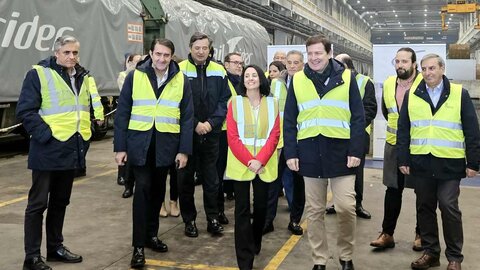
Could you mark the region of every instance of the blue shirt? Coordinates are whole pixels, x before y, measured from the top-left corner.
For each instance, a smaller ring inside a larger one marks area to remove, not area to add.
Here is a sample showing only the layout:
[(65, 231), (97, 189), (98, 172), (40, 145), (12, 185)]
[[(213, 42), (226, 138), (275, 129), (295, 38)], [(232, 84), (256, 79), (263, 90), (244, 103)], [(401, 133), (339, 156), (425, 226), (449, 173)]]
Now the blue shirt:
[(436, 107), (440, 98), (443, 88), (443, 79), (440, 83), (440, 84), (433, 88), (428, 87), (428, 85), (426, 85), (427, 92), (435, 108)]

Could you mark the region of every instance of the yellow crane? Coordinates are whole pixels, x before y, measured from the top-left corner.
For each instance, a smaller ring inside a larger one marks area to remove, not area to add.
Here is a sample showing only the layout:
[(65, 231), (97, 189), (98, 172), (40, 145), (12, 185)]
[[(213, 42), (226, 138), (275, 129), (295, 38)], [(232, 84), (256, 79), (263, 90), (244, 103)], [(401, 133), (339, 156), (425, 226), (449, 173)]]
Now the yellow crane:
[(475, 29), (480, 29), (480, 4), (479, 4), (475, 1), (457, 0), (459, 1), (448, 1), (448, 5), (442, 6), (441, 10), (442, 30), (446, 31), (447, 29), (448, 31), (448, 26), (446, 25), (445, 18), (447, 13), (453, 14), (470, 13), (476, 13), (477, 23), (475, 26), (474, 25)]

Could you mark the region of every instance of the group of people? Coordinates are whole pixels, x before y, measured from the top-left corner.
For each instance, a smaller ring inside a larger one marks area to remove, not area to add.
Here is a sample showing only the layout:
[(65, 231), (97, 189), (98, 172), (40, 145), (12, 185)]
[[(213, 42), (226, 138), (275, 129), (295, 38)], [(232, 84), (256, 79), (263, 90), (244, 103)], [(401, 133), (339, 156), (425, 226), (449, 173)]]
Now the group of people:
[[(198, 32), (190, 37), (188, 60), (174, 62), (175, 46), (169, 39), (154, 39), (150, 47), (148, 56), (126, 72), (119, 99), (115, 122), (114, 150), (116, 163), (122, 168), (126, 164), (135, 181), (133, 200), (132, 269), (145, 266), (145, 247), (157, 252), (167, 252), (169, 247), (158, 238), (159, 216), (166, 190), (165, 182), (169, 172), (176, 171), (180, 213), (185, 226), (184, 235), (197, 238), (199, 231), (196, 224), (197, 212), (194, 201), (195, 173), (202, 175), (203, 201), (208, 232), (214, 236), (221, 235), (228, 220), (224, 212), (224, 192), (231, 193), (235, 200), (234, 234), (237, 263), (240, 269), (252, 269), (255, 255), (260, 253), (263, 235), (274, 230), (273, 223), (282, 186), (289, 203), (290, 221), (287, 227), (292, 234), (303, 235), (300, 221), (305, 210), (314, 269), (325, 269), (329, 256), (325, 220), (325, 213), (337, 214), (337, 246), (339, 262), (343, 270), (353, 270), (356, 217), (369, 219), (372, 215), (363, 208), (363, 168), (369, 142), (370, 126), (377, 109), (374, 88), (370, 78), (357, 72), (350, 57), (344, 53), (333, 58), (331, 42), (323, 35), (312, 36), (306, 40), (307, 64), (302, 52), (277, 53), (267, 73), (254, 64), (245, 66), (240, 53), (229, 53), (223, 66), (213, 61), (213, 41), (206, 35)], [(460, 178), (475, 176), (479, 169), (480, 137), (476, 113), (467, 91), (444, 76), (445, 62), (439, 55), (428, 54), (421, 59), (419, 72), (415, 52), (410, 48), (400, 48), (395, 57), (396, 76), (389, 77), (384, 83), (382, 110), (387, 121), (387, 131), (383, 181), (386, 186), (382, 234), (369, 245), (381, 249), (395, 247), (393, 236), (401, 206), (403, 188), (414, 186), (417, 197), (416, 205), (417, 215), (415, 250), (423, 250), (422, 256), (411, 263), (412, 269), (426, 269), (439, 265), (440, 250), (436, 212), (437, 204), (441, 211), (449, 270), (461, 269), (463, 236), (461, 214), (458, 204)], [(25, 216), (25, 254), (24, 269), (51, 269), (40, 256), (43, 213), (47, 207), (47, 261), (81, 262), (83, 258), (64, 247), (62, 234), (63, 220), (71, 192), (74, 169), (85, 164), (84, 152), (90, 137), (90, 108), (99, 105), (93, 78), (78, 64), (79, 42), (74, 37), (64, 36), (55, 41), (55, 56), (42, 61), (27, 73), (17, 108), (17, 116), (31, 136), (29, 163), (33, 180)], [(326, 208), (328, 184), (333, 192), (333, 205)], [(253, 213), (251, 207), (251, 185), (253, 189)], [(94, 120), (103, 120), (95, 114)]]

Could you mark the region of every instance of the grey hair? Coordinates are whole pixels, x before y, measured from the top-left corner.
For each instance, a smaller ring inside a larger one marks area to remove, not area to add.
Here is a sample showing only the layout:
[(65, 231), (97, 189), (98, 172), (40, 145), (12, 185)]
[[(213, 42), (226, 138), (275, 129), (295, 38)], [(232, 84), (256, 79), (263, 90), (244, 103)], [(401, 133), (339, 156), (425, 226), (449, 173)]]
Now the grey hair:
[(300, 56), (301, 57), (301, 61), (304, 62), (304, 57), (303, 53), (297, 50), (292, 50), (287, 53), (287, 58), (290, 54), (291, 55), (295, 54)]
[(422, 65), (423, 61), (425, 61), (429, 59), (437, 59), (437, 61), (440, 67), (444, 67), (445, 66), (445, 62), (442, 57), (436, 54), (432, 53), (428, 54), (426, 54), (421, 60), (420, 65)]
[(66, 44), (71, 43), (78, 43), (79, 45), (79, 42), (75, 37), (67, 35), (59, 37), (55, 40), (54, 47), (54, 51), (56, 51), (57, 52), (60, 48)]

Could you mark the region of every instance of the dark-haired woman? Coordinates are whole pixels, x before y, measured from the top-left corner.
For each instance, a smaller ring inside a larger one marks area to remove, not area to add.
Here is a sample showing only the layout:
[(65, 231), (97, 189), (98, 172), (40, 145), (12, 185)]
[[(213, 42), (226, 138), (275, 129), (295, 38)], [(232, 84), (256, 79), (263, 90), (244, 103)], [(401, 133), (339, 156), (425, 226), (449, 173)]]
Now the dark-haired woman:
[[(268, 71), (268, 80), (271, 81), (275, 79), (280, 78), (285, 77), (286, 66), (281, 62), (279, 61), (274, 61), (270, 63)], [(284, 78), (282, 79), (285, 80)]]
[[(244, 69), (238, 89), (239, 96), (233, 97), (228, 107), (227, 118), (227, 136), (229, 148), (226, 173), (227, 177), (234, 180), (235, 204), (235, 246), (238, 265), (240, 269), (252, 269), (255, 254), (259, 253), (261, 249), (262, 231), (264, 226), (267, 207), (268, 189), (268, 184), (277, 178), (277, 169), (278, 159), (276, 150), (280, 134), (280, 122), (277, 99), (270, 96), (269, 83), (259, 66), (249, 66)], [(250, 185), (253, 187), (253, 223), (250, 218)]]

